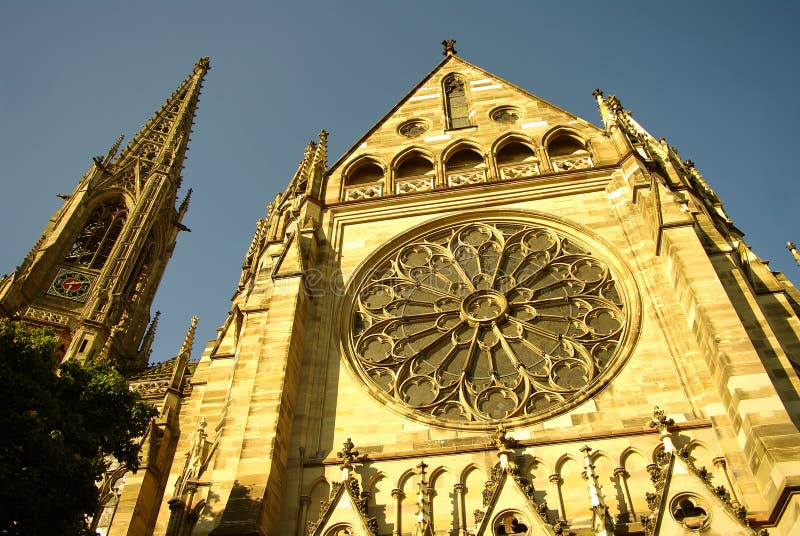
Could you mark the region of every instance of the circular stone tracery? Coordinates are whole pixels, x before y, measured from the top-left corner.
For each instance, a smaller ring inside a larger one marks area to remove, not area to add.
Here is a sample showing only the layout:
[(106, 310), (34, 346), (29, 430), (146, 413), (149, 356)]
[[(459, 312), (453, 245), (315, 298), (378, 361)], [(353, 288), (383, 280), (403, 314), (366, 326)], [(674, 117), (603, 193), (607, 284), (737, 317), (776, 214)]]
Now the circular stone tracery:
[(574, 405), (594, 393), (621, 363), (620, 348), (630, 330), (629, 309), (621, 286), (607, 265), (570, 232), (544, 224), (499, 219), (447, 225), (432, 231), (418, 233), (388, 252), (369, 259), (350, 284), (345, 310), (346, 322), (344, 346), (351, 365), (380, 398), (419, 419), (442, 426), (489, 428), (510, 420), (540, 420)]
[(508, 303), (504, 295), (494, 290), (477, 290), (463, 299), (461, 303), (461, 318), (473, 326), (487, 325), (493, 322), (501, 322), (508, 309)]

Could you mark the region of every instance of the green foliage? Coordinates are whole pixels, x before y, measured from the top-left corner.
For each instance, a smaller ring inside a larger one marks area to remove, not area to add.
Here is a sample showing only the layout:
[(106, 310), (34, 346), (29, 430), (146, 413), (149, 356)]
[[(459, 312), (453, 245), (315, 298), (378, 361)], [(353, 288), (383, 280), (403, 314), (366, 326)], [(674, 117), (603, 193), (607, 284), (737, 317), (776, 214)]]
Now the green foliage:
[(92, 363), (85, 366), (73, 361), (63, 364), (57, 376), (53, 356), (56, 340), (47, 330), (34, 330), (8, 320), (0, 319), (0, 386), (3, 406), (0, 414), (0, 535), (87, 534), (85, 515), (94, 513), (97, 506), (97, 482), (106, 470), (105, 459), (110, 454), (134, 471), (138, 466), (138, 438), (144, 434), (156, 410), (139, 400), (116, 369), (108, 364)]

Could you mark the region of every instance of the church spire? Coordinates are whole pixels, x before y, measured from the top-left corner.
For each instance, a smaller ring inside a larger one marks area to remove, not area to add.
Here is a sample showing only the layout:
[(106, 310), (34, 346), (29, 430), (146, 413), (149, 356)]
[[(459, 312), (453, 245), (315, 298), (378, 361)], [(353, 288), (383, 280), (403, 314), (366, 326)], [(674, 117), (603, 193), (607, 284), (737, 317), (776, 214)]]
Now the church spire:
[(153, 330), (147, 335), (152, 300), (175, 245), (179, 230), (188, 230), (181, 222), (188, 205), (188, 198), (176, 208), (184, 159), (204, 77), (210, 67), (208, 58), (201, 58), (162, 106), (119, 153), (123, 137), (119, 137), (104, 155), (93, 158), (93, 164), (70, 195), (59, 196), (66, 200), (50, 221), (40, 239), (18, 269), (10, 276), (0, 280), (0, 314), (21, 318), (33, 324), (49, 326), (57, 332), (64, 357), (82, 360), (106, 359), (126, 371), (146, 366)]
[(182, 167), (203, 80), (210, 67), (209, 57), (203, 57), (195, 64), (192, 72), (178, 87), (159, 110), (147, 121), (114, 162), (116, 168), (122, 168), (134, 161), (139, 161), (144, 171), (157, 170), (164, 172), (174, 171), (178, 176)]

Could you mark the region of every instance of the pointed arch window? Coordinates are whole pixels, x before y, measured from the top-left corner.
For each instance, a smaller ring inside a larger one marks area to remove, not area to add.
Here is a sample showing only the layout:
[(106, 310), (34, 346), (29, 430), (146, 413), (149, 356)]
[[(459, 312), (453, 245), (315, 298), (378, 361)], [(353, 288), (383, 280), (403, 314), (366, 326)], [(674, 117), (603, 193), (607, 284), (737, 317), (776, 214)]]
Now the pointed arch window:
[(344, 179), (345, 186), (344, 197), (345, 201), (375, 198), (382, 196), (385, 176), (385, 172), (384, 167), (375, 160), (371, 158), (364, 158), (351, 169), (346, 172)]
[(425, 156), (417, 152), (413, 152), (402, 159), (395, 171), (395, 189), (397, 194), (409, 193), (432, 190), (434, 186), (435, 169), (433, 163)]
[(517, 140), (512, 140), (501, 147), (496, 154), (496, 160), (500, 179), (505, 180), (539, 175), (539, 163), (534, 151), (529, 145)]
[(127, 208), (122, 200), (117, 199), (102, 202), (94, 209), (69, 251), (65, 259), (66, 262), (94, 269), (101, 269), (105, 263), (121, 231), (127, 217)]
[(560, 172), (589, 168), (594, 165), (586, 142), (574, 135), (567, 133), (561, 133), (551, 139), (547, 144), (547, 150), (554, 172)]
[(445, 167), (447, 182), (447, 186), (459, 186), (467, 184), (471, 184), (482, 183), (486, 181), (486, 168), (484, 157), (475, 149), (467, 146), (463, 146), (448, 156), (445, 161)]
[(470, 117), (470, 113), (465, 80), (461, 76), (452, 75), (444, 79), (443, 85), (444, 90), (448, 129), (457, 129), (471, 126)]

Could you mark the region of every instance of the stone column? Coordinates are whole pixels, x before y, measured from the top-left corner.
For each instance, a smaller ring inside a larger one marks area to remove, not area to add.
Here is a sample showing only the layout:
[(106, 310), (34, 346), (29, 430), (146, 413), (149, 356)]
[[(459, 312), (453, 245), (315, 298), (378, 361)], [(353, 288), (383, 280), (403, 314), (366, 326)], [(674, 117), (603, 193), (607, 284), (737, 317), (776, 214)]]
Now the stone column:
[(561, 477), (557, 474), (552, 474), (549, 476), (549, 480), (553, 485), (555, 491), (557, 499), (557, 506), (558, 510), (559, 520), (566, 521), (565, 509), (564, 508), (563, 498), (560, 485), (562, 481)]
[(170, 513), (169, 521), (168, 523), (166, 532), (167, 536), (180, 536), (180, 530), (183, 523), (185, 512), (185, 503), (179, 498), (173, 498), (168, 502)]
[(307, 521), (308, 509), (310, 502), (310, 496), (306, 495), (300, 495), (300, 505), (299, 514), (297, 520), (297, 525), (296, 532), (297, 536), (304, 536)]
[(464, 484), (459, 483), (454, 485), (454, 493), (459, 509), (459, 530), (458, 532), (459, 536), (467, 536), (467, 526), (465, 506), (465, 498), (464, 494), (465, 488)]
[(623, 467), (619, 467), (614, 470), (614, 474), (623, 489), (629, 516), (628, 522), (632, 523), (636, 520), (636, 515), (634, 507), (627, 482), (628, 473)]
[(391, 497), (395, 500), (395, 517), (394, 528), (392, 536), (400, 536), (401, 534), (402, 505), (402, 500), (405, 495), (402, 489), (396, 488), (391, 491)]

